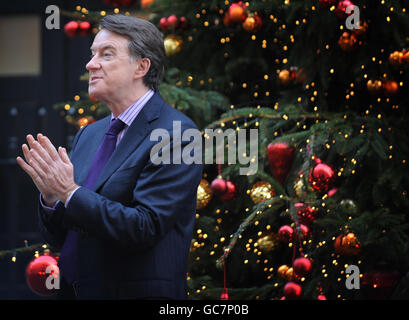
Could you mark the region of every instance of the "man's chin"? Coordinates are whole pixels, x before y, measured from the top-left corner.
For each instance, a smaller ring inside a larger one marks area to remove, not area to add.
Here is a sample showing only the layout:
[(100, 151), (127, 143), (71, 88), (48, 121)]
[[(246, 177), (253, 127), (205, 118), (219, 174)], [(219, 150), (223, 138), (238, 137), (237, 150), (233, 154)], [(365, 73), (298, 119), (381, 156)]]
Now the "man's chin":
[(93, 90), (89, 87), (88, 91), (91, 101), (96, 102), (105, 102), (103, 96), (97, 90)]

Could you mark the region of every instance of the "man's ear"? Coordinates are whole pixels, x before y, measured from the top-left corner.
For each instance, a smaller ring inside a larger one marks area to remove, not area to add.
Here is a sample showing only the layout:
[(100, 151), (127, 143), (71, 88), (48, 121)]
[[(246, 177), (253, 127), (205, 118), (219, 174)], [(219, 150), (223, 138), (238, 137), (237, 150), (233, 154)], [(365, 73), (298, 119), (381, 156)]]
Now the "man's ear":
[(134, 77), (135, 79), (142, 78), (148, 73), (151, 64), (150, 59), (146, 58), (142, 58), (138, 60), (137, 59), (136, 64), (137, 64), (135, 73)]

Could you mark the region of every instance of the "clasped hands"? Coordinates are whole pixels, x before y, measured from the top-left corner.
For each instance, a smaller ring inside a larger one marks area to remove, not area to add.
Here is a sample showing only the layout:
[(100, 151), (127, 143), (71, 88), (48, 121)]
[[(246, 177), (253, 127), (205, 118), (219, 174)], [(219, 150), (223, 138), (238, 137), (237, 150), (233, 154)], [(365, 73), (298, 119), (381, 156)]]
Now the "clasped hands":
[(27, 135), (27, 141), (29, 146), (23, 143), (22, 148), (25, 159), (18, 157), (16, 159), (21, 168), (29, 175), (40, 192), (46, 205), (52, 207), (59, 200), (65, 203), (69, 195), (79, 186), (75, 184), (74, 177), (74, 169), (67, 153), (66, 149), (62, 147), (58, 147), (58, 151), (47, 137), (39, 133), (36, 141), (32, 135)]

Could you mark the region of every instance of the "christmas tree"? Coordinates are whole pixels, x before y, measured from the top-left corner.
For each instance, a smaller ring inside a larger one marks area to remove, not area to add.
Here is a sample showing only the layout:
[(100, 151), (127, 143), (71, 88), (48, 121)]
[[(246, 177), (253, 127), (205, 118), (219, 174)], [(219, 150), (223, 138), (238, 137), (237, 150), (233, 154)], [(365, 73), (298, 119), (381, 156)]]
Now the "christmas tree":
[[(242, 163), (226, 162), (233, 138), (213, 155), (213, 162), (205, 166), (203, 179), (198, 189), (196, 224), (191, 247), (188, 276), (189, 298), (194, 299), (380, 299), (399, 298), (398, 285), (409, 271), (408, 202), (409, 172), (406, 164), (409, 156), (408, 137), (407, 87), (409, 83), (409, 32), (408, 1), (290, 0), (274, 1), (261, 0), (247, 1), (209, 0), (197, 1), (177, 0), (123, 1), (111, 1), (112, 11), (91, 12), (80, 6), (73, 12), (64, 12), (73, 20), (65, 26), (66, 35), (73, 38), (82, 32), (95, 33), (100, 18), (107, 14), (128, 14), (150, 19), (163, 32), (168, 63), (160, 92), (166, 101), (192, 118), (203, 133), (203, 140), (210, 139), (205, 130), (230, 131), (234, 137), (240, 131), (257, 130), (257, 155), (249, 160), (257, 166), (256, 172), (241, 175)], [(74, 101), (62, 102), (55, 106), (67, 120), (78, 128), (108, 115), (109, 109), (85, 93), (80, 93)], [(357, 269), (358, 278), (348, 280), (351, 265)], [(249, 138), (243, 155), (246, 159), (252, 142)]]

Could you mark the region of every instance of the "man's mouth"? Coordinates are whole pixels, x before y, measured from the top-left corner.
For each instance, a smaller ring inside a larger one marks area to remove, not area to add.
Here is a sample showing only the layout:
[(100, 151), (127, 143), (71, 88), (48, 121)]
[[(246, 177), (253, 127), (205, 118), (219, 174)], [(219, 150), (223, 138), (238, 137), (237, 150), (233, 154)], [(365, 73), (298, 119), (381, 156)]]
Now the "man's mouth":
[(90, 83), (94, 82), (98, 80), (102, 79), (102, 77), (96, 76), (91, 76), (89, 80)]

